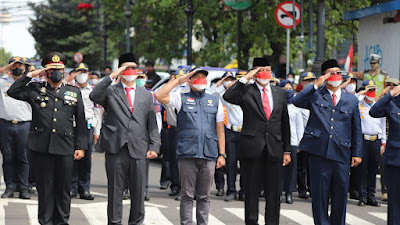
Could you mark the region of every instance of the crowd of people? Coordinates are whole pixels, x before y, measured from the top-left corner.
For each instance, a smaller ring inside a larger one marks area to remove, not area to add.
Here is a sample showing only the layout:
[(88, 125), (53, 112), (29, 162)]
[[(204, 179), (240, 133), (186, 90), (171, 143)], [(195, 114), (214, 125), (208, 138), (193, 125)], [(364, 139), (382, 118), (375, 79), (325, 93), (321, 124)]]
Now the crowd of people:
[(69, 75), (65, 76), (66, 57), (62, 53), (52, 52), (43, 57), (41, 69), (32, 68), (27, 57), (12, 57), (8, 65), (0, 69), (4, 76), (0, 78), (0, 148), (3, 160), (3, 172), (6, 189), (0, 198), (12, 198), (17, 191), (20, 199), (28, 199), (37, 189), (39, 202), (38, 219), (40, 224), (67, 224), (70, 212), (71, 198), (95, 199), (90, 190), (92, 150), (105, 152), (108, 195), (107, 215), (109, 224), (122, 224), (122, 199), (131, 199), (129, 224), (142, 224), (145, 216), (144, 201), (151, 200), (148, 188), (149, 160), (162, 156), (162, 168), (160, 176), (160, 189), (171, 189), (169, 195), (180, 201), (180, 224), (192, 224), (193, 206), (196, 202), (196, 224), (208, 224), (211, 188), (215, 180), (216, 196), (224, 196), (224, 201), (244, 201), (245, 224), (258, 224), (259, 198), (265, 197), (265, 224), (279, 224), (281, 203), (293, 204), (293, 193), (298, 192), (298, 197), (304, 199), (311, 198), (314, 224), (345, 224), (346, 207), (348, 197), (358, 200), (357, 206), (381, 206), (376, 199), (376, 176), (380, 168), (382, 201), (388, 201), (388, 224), (400, 224), (399, 183), (396, 179), (400, 172), (400, 157), (397, 131), (400, 125), (399, 79), (390, 77), (379, 68), (380, 55), (370, 55), (371, 70), (342, 74), (337, 61), (332, 59), (324, 62), (318, 75), (308, 71), (303, 73), (296, 85), (294, 72), (284, 75), (285, 62), (283, 56), (275, 69), (277, 78), (267, 58), (254, 58), (251, 71), (227, 72), (216, 82), (209, 85), (208, 71), (195, 67), (187, 71), (179, 70), (172, 74), (168, 82), (153, 90), (154, 85), (161, 80), (154, 69), (154, 63), (146, 62), (144, 71), (139, 69), (134, 54), (127, 53), (120, 56), (118, 67), (112, 71), (110, 67), (104, 68), (103, 76), (91, 71), (86, 63), (78, 63)]

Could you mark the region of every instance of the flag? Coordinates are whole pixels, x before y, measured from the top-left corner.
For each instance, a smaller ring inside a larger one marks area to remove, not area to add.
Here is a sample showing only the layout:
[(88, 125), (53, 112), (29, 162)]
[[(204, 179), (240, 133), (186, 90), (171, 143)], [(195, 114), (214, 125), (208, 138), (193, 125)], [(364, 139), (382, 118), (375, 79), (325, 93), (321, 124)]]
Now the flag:
[(353, 61), (353, 43), (352, 43), (349, 50), (346, 60), (345, 64), (344, 68), (345, 66), (345, 70), (346, 72), (350, 72), (352, 71)]

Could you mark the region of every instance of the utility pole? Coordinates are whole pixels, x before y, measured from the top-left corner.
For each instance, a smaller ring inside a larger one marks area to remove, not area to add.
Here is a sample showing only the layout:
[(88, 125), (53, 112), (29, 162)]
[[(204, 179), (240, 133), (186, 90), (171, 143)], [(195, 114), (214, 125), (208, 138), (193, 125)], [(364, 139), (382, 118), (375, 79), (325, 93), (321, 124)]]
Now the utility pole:
[(316, 74), (321, 74), (320, 68), (322, 64), (325, 60), (325, 0), (318, 0), (318, 6), (317, 25), (317, 51), (316, 58), (313, 64), (312, 71)]
[(130, 19), (131, 15), (130, 6), (130, 0), (126, 0), (125, 16), (126, 20), (126, 53), (130, 53), (131, 52), (130, 41)]
[(242, 16), (241, 11), (238, 11), (238, 26), (237, 43), (238, 53), (237, 57), (238, 63), (238, 69), (242, 69), (243, 67), (242, 68), (241, 51), (241, 35), (242, 31), (241, 27), (242, 21)]
[(193, 20), (194, 9), (193, 6), (193, 0), (187, 0), (187, 7), (185, 8), (185, 12), (187, 16), (187, 65), (192, 65), (192, 38)]

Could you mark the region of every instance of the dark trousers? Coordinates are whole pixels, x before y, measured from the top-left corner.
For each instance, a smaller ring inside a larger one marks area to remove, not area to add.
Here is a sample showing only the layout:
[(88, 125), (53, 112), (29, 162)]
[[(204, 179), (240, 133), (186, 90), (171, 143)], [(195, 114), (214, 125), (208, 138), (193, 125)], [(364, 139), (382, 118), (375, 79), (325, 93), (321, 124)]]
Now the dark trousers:
[(162, 164), (160, 181), (160, 185), (168, 185), (171, 183), (170, 172), (169, 154), (170, 154), (168, 150), (170, 143), (169, 139), (168, 141), (168, 136), (169, 130), (167, 127), (163, 127), (161, 133), (161, 142), (160, 151), (163, 156), (162, 160)]
[(308, 161), (308, 153), (303, 151), (300, 151), (297, 155), (297, 187), (298, 193), (306, 193), (307, 191), (311, 193), (310, 182), (309, 172)]
[(384, 168), (385, 168), (383, 164), (383, 155), (384, 155), (383, 153), (380, 157), (380, 173), (381, 177), (380, 180), (381, 186), (381, 190), (382, 194), (383, 194), (387, 193), (387, 189), (385, 181), (385, 172)]
[(82, 159), (74, 161), (74, 166), (72, 180), (71, 192), (77, 192), (82, 193), (86, 191), (90, 191), (91, 170), (92, 158), (91, 159), (92, 155), (93, 133), (93, 129), (88, 129), (88, 148), (85, 152), (85, 156)]
[(362, 199), (371, 198), (375, 198), (376, 186), (376, 176), (378, 169), (380, 158), (380, 154), (381, 140), (371, 141), (363, 140), (363, 158), (361, 164), (356, 167), (360, 167), (361, 171), (361, 176), (358, 178), (360, 179), (359, 183), (358, 190)]
[(296, 191), (297, 165), (297, 146), (291, 146), (291, 162), (290, 164), (283, 167), (282, 175), (282, 192), (289, 193), (295, 192)]
[(4, 179), (7, 189), (19, 189), (23, 190), (28, 189), (29, 166), (28, 155), (26, 146), (29, 133), (30, 126), (30, 122), (25, 122), (14, 124), (8, 121), (0, 119), (0, 149), (2, 154), (3, 160), (3, 164), (2, 166), (4, 175)]
[(108, 183), (108, 204), (107, 209), (108, 225), (114, 224), (121, 225), (122, 223), (122, 208), (123, 193), (125, 189), (125, 184), (128, 183), (131, 195), (130, 194), (131, 200), (130, 214), (128, 224), (130, 225), (143, 223), (144, 219), (144, 194), (146, 178), (146, 159), (133, 159), (130, 155), (126, 144), (118, 154), (106, 153), (106, 171)]
[(39, 224), (43, 225), (68, 224), (71, 200), (69, 193), (71, 189), (71, 179), (74, 161), (73, 156), (56, 155), (45, 153), (33, 152), (33, 161), (35, 168), (35, 177), (39, 200), (38, 209)]
[[(323, 158), (315, 155), (309, 154), (309, 161), (310, 177), (312, 192), (312, 206), (314, 221), (315, 225), (324, 225), (328, 224), (341, 225), (345, 225), (346, 208), (347, 198), (347, 193), (349, 185), (349, 179), (350, 163), (343, 163)], [(329, 199), (331, 199), (331, 213), (329, 216), (328, 213)]]
[(179, 170), (177, 161), (176, 146), (177, 138), (176, 131), (176, 127), (172, 126), (168, 129), (168, 142), (169, 140), (168, 154), (170, 170), (171, 186), (170, 185), (171, 190), (175, 190), (180, 191), (181, 188), (180, 183), (179, 174)]
[[(226, 152), (227, 156), (226, 160), (227, 182), (227, 195), (232, 194), (236, 194), (237, 192), (236, 188), (237, 170), (238, 170), (237, 166), (238, 156), (239, 142), (241, 135), (240, 133), (232, 131), (233, 130), (227, 129), (226, 130)], [(240, 187), (241, 191), (244, 191), (244, 187), (243, 183), (244, 183), (242, 176), (240, 174)]]
[(264, 177), (265, 201), (266, 199), (265, 214), (265, 224), (272, 225), (279, 225), (280, 207), (281, 181), (282, 173), (282, 162), (276, 162), (268, 161), (266, 156), (255, 159), (242, 159), (243, 171), (243, 175), (245, 186), (245, 224), (248, 225), (258, 224), (259, 206), (259, 198), (261, 177)]
[(396, 225), (400, 224), (400, 200), (399, 202), (400, 196), (400, 183), (399, 179), (400, 175), (400, 167), (391, 166), (385, 165), (386, 179), (387, 190), (388, 198), (388, 225)]
[(214, 178), (217, 190), (221, 189), (224, 190), (225, 182), (224, 173), (225, 175), (226, 167), (222, 167), (222, 168), (215, 169), (215, 171)]

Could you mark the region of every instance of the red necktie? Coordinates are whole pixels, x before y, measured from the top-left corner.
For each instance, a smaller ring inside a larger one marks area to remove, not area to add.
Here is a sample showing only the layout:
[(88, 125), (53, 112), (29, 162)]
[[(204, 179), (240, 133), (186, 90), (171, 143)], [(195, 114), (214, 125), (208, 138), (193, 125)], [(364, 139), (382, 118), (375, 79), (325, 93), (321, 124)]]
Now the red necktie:
[(133, 114), (133, 107), (130, 94), (130, 92), (129, 94), (130, 90), (134, 89), (132, 88), (127, 87), (125, 88), (126, 92), (126, 96), (130, 107), (130, 110)]
[(269, 103), (269, 99), (265, 88), (263, 88), (263, 106), (267, 119), (269, 119), (271, 114), (270, 104)]
[(336, 106), (336, 97), (335, 93), (332, 93), (332, 98), (334, 106)]

